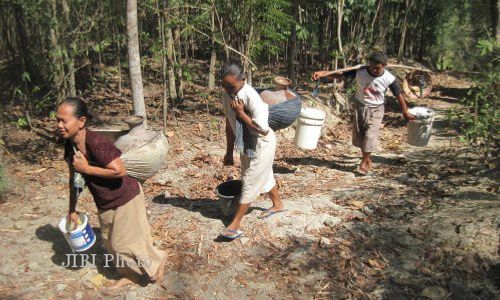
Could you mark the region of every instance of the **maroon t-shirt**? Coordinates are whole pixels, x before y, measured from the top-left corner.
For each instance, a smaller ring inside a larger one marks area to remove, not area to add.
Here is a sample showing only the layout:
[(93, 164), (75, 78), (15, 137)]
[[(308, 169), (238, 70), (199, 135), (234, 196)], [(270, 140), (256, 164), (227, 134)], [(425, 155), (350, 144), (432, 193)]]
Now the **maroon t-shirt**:
[[(83, 174), (84, 178), (98, 208), (106, 210), (115, 208), (125, 204), (139, 194), (140, 190), (138, 182), (134, 179), (128, 176), (120, 178), (109, 179)], [(114, 145), (110, 139), (104, 136), (86, 129), (86, 136), (85, 140), (86, 152), (86, 157), (90, 165), (104, 168), (115, 159), (121, 156), (121, 151)], [(65, 146), (65, 152), (64, 157), (67, 162), (72, 163), (74, 154), (75, 155), (71, 141), (67, 140)]]

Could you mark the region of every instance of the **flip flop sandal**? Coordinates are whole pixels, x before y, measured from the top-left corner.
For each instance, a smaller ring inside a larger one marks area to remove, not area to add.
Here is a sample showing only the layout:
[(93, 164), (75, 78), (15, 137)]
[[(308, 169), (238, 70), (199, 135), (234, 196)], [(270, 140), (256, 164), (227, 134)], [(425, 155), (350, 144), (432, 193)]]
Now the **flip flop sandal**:
[[(240, 237), (243, 233), (243, 231), (238, 230), (226, 229), (223, 234), (221, 234), (222, 237), (233, 240)], [(229, 233), (231, 234), (226, 234)]]
[(272, 209), (269, 209), (265, 211), (258, 216), (258, 219), (264, 219), (269, 217), (277, 213), (283, 212), (287, 210), (285, 209), (284, 209), (277, 211), (269, 211)]

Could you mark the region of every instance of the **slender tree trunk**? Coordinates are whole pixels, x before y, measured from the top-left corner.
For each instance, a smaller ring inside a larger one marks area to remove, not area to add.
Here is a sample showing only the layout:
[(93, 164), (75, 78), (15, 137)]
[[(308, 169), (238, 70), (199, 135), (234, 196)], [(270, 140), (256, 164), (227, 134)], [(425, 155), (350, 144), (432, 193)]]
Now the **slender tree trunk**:
[(498, 0), (490, 0), (490, 4), (491, 24), (491, 34), (492, 38), (496, 38), (497, 42), (500, 42), (500, 25), (498, 21), (499, 19), (500, 8), (498, 4)]
[(167, 119), (168, 107), (167, 72), (166, 48), (166, 44), (164, 28), (164, 18), (161, 12), (160, 7), (159, 0), (156, 1), (158, 13), (158, 25), (159, 33), (162, 44), (162, 49), (161, 53), (162, 59), (162, 77), (163, 99), (163, 131), (166, 135), (167, 127)]
[[(29, 40), (28, 39), (28, 35), (26, 31), (25, 24), (25, 15), (23, 7), (19, 4), (15, 4), (14, 9), (15, 18), (17, 30), (18, 44), (20, 52), (20, 58), (22, 73), (28, 73), (31, 78), (34, 74), (34, 70), (32, 66), (31, 55), (29, 48), (27, 44)], [(27, 81), (23, 80), (24, 93), (27, 97), (31, 97), (31, 89)]]
[(144, 123), (147, 127), (147, 122), (146, 109), (144, 100), (143, 87), (141, 68), (139, 48), (138, 28), (137, 9), (137, 0), (127, 0), (127, 31), (128, 39), (127, 43), (129, 63), (129, 71), (131, 83), (132, 94), (134, 113), (136, 115), (144, 116)]
[(425, 47), (425, 38), (426, 16), (428, 12), (429, 6), (429, 0), (425, 0), (424, 7), (424, 8), (421, 13), (421, 20), (422, 20), (419, 25), (419, 39), (418, 52), (417, 57), (418, 55), (418, 60), (421, 61), (423, 60), (424, 51)]
[(325, 9), (327, 8), (321, 8), (320, 10), (321, 12), (319, 20), (318, 35), (318, 47), (319, 51), (320, 61), (323, 62), (325, 50), (324, 44), (324, 40), (325, 22)]
[[(174, 61), (177, 73), (177, 94), (179, 99), (183, 99), (184, 98), (183, 91), (184, 86), (183, 77), (183, 73), (181, 61), (182, 60), (181, 49), (181, 39), (180, 28), (176, 26), (174, 33), (174, 41), (176, 40), (178, 41), (177, 46), (177, 50), (176, 52), (174, 47)], [(187, 45), (185, 46), (189, 49)]]
[[(326, 9), (326, 18), (325, 29), (323, 32), (323, 41), (328, 41), (328, 37), (331, 25), (331, 16), (330, 12)], [(329, 43), (327, 43), (323, 42), (323, 50), (321, 54), (320, 53), (322, 69), (324, 66), (327, 60), (329, 51)]]
[[(183, 93), (183, 86), (184, 88), (182, 65), (181, 63), (182, 59), (182, 40), (181, 31), (179, 25), (172, 28), (173, 39), (172, 43), (174, 70), (176, 74), (176, 91), (178, 100), (182, 100), (184, 96)], [(180, 19), (180, 15), (181, 9), (179, 5), (173, 11), (174, 15), (174, 19)], [(184, 43), (187, 52), (189, 52), (190, 48), (188, 41), (189, 36), (185, 38)], [(170, 0), (169, 8), (173, 6), (174, 1)]]
[[(114, 27), (114, 29), (113, 33), (116, 46), (116, 63), (119, 80), (118, 85), (118, 93), (121, 94), (122, 90), (122, 72), (120, 55), (121, 43), (119, 38), (118, 35), (116, 27)], [(128, 110), (128, 105), (127, 108)]]
[(293, 13), (294, 19), (291, 26), (291, 32), (289, 41), (288, 62), (288, 75), (293, 84), (297, 84), (297, 73), (295, 65), (296, 61), (297, 51), (297, 36), (296, 25), (298, 21), (298, 15), (299, 7), (298, 0), (293, 0)]
[[(244, 53), (246, 57), (250, 57), (250, 53), (253, 42), (254, 29), (253, 18), (253, 14), (251, 10), (250, 12), (250, 24), (249, 31), (248, 31), (246, 43), (242, 44), (244, 45)], [(247, 59), (244, 59), (244, 68), (247, 74), (247, 81), (251, 86), (252, 84), (252, 69), (251, 71), (252, 66), (251, 65)]]
[(380, 13), (380, 17), (378, 19), (378, 34), (375, 38), (374, 46), (381, 46), (379, 45), (384, 42), (381, 41), (385, 41), (386, 34), (387, 30), (387, 26), (385, 26), (386, 19), (388, 14), (387, 13), (386, 9), (381, 9)]
[(65, 20), (65, 36), (66, 43), (69, 47), (69, 50), (67, 46), (64, 52), (64, 56), (66, 61), (67, 75), (67, 84), (68, 90), (67, 92), (69, 96), (76, 96), (76, 85), (74, 60), (74, 56), (73, 52), (75, 48), (75, 42), (73, 38), (69, 36), (71, 28), (71, 22), (70, 9), (67, 0), (61, 0), (62, 8)]
[(342, 45), (341, 34), (341, 29), (343, 16), (344, 4), (344, 0), (339, 0), (337, 3), (337, 13), (338, 11), (337, 17), (338, 15), (337, 22), (337, 32), (338, 48), (340, 55), (344, 60), (344, 54)]
[[(61, 60), (61, 54), (62, 50), (58, 39), (57, 22), (52, 22), (50, 30), (51, 58), (54, 70), (54, 77), (53, 81), (57, 104), (65, 97), (64, 82), (64, 66)], [(57, 4), (56, 0), (50, 0), (51, 11), (53, 20), (56, 21), (57, 19)]]
[(381, 8), (383, 5), (384, 0), (379, 0), (378, 3), (376, 11), (374, 17), (372, 21), (370, 33), (370, 40), (371, 44), (373, 42), (373, 38), (374, 34), (375, 24), (379, 15)]
[[(167, 65), (168, 81), (169, 91), (169, 95), (172, 100), (176, 100), (178, 99), (176, 87), (176, 81), (174, 67), (174, 46), (173, 35), (171, 26), (170, 21), (170, 17), (168, 12), (165, 12), (164, 17), (167, 25), (165, 30), (166, 36), (166, 49)], [(172, 0), (166, 0), (164, 3), (165, 8), (171, 8), (170, 1)]]
[(403, 27), (401, 37), (398, 54), (398, 63), (402, 61), (405, 47), (407, 30), (408, 24), (408, 18), (411, 2), (411, 0), (406, 0), (405, 5), (406, 9), (403, 23)]
[(211, 48), (211, 54), (209, 71), (208, 84), (208, 88), (210, 89), (214, 89), (215, 87), (216, 62), (217, 57), (216, 56), (216, 47), (214, 39), (215, 29), (215, 9), (216, 8), (212, 7), (211, 16), (211, 31), (212, 35)]

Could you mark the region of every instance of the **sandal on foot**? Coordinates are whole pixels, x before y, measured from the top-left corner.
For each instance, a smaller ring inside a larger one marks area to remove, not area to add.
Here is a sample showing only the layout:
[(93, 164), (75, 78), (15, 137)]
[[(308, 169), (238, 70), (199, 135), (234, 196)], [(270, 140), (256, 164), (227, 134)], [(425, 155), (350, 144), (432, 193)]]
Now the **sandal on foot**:
[(366, 171), (362, 170), (359, 166), (356, 169), (356, 173), (357, 173), (363, 176), (368, 176), (372, 174), (372, 171)]
[(271, 209), (268, 209), (266, 210), (258, 216), (258, 219), (264, 219), (269, 217), (277, 213), (283, 212), (287, 210), (285, 209), (284, 209), (276, 211), (271, 211)]
[(233, 240), (240, 237), (243, 233), (243, 231), (238, 230), (226, 229), (221, 236), (225, 238)]

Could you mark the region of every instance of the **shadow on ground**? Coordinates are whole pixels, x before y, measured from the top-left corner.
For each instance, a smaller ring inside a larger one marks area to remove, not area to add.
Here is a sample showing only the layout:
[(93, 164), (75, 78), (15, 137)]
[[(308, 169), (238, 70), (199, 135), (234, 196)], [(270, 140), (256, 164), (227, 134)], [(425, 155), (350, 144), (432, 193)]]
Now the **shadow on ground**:
[(69, 246), (67, 242), (58, 228), (50, 224), (46, 224), (36, 229), (35, 233), (38, 239), (52, 243), (52, 248), (54, 255), (50, 258), (55, 265), (60, 266), (73, 271), (79, 270), (85, 267), (85, 258), (87, 258), (90, 263), (96, 267), (98, 272), (109, 279), (116, 279), (115, 270), (111, 263), (106, 264), (104, 254), (108, 252), (101, 246), (102, 243), (101, 232), (99, 228), (93, 228), (96, 238), (96, 242), (89, 250), (75, 254)]
[[(162, 195), (158, 195), (153, 198), (152, 202), (159, 204), (169, 205), (187, 210), (191, 212), (196, 212), (200, 214), (206, 218), (220, 220), (226, 227), (230, 224), (232, 220), (232, 216), (224, 216), (221, 210), (217, 201), (208, 198), (192, 199), (184, 197), (168, 197), (166, 198)], [(263, 211), (264, 209), (259, 207), (255, 207), (251, 206), (246, 214), (248, 214), (255, 210)]]

